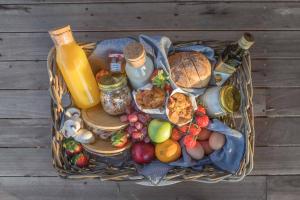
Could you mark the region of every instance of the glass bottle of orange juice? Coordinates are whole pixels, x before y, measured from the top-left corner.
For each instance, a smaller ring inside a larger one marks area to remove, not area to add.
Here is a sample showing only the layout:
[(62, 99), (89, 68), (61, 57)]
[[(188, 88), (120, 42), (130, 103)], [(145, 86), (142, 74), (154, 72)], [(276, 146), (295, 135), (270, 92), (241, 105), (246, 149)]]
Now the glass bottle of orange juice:
[(55, 45), (56, 49), (56, 61), (59, 68), (75, 103), (77, 107), (84, 109), (92, 107), (96, 105), (100, 102), (100, 92), (86, 55), (82, 49), (76, 42), (73, 37), (72, 32), (70, 26), (65, 26), (65, 27), (49, 31), (49, 33)]

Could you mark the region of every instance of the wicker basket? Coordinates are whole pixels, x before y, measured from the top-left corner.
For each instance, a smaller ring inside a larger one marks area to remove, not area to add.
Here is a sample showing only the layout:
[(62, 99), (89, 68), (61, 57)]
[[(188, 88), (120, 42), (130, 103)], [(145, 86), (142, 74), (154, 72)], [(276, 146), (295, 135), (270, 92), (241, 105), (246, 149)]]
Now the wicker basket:
[[(240, 164), (240, 169), (236, 174), (232, 174), (219, 170), (218, 170), (211, 166), (206, 166), (204, 170), (200, 172), (187, 168), (176, 168), (172, 170), (164, 177), (163, 182), (168, 183), (175, 183), (183, 181), (195, 181), (209, 183), (213, 183), (221, 181), (241, 181), (246, 175), (250, 173), (253, 167), (254, 143), (254, 121), (252, 99), (253, 95), (253, 91), (251, 75), (251, 63), (250, 54), (248, 54), (244, 57), (242, 66), (239, 69), (228, 81), (236, 86), (240, 91), (242, 98), (240, 113), (221, 119), (224, 121), (230, 126), (237, 129), (245, 135), (246, 151), (243, 159)], [(147, 183), (148, 181), (142, 176), (138, 175), (134, 166), (128, 166), (121, 168), (117, 168), (110, 166), (99, 167), (100, 163), (95, 160), (91, 160), (91, 166), (87, 169), (81, 169), (71, 166), (68, 161), (62, 150), (62, 142), (63, 138), (62, 134), (58, 131), (59, 129), (63, 114), (62, 97), (64, 94), (68, 93), (67, 88), (55, 62), (55, 50), (53, 47), (49, 53), (47, 63), (48, 70), (50, 81), (51, 107), (51, 111), (53, 123), (52, 134), (52, 148), (53, 164), (61, 177), (66, 178), (76, 179), (97, 178), (101, 180), (122, 181), (134, 181), (140, 183)], [(205, 41), (207, 42), (197, 41), (193, 41), (189, 42), (177, 42), (174, 46), (180, 46), (194, 44), (204, 44), (213, 48), (218, 53), (231, 42)], [(89, 55), (95, 47), (96, 43), (82, 44), (82, 47)]]

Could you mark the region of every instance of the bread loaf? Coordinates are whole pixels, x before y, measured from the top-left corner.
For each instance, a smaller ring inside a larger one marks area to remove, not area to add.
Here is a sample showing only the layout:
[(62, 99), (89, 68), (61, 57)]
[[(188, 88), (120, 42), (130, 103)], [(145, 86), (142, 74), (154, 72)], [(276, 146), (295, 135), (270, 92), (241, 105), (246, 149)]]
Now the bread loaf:
[(209, 61), (206, 56), (201, 53), (197, 52), (180, 52), (172, 55), (168, 57), (170, 67), (171, 69), (171, 77), (177, 86), (185, 88), (202, 88), (207, 86), (209, 82), (211, 75), (211, 65)]

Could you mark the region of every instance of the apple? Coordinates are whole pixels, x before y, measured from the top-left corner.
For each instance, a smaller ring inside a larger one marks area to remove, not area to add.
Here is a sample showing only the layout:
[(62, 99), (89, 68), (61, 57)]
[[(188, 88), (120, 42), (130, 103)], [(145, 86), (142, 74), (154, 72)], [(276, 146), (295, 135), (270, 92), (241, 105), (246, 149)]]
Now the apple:
[(170, 138), (172, 130), (172, 126), (168, 121), (156, 119), (154, 119), (149, 123), (148, 128), (148, 133), (150, 138), (152, 142), (157, 143), (161, 143), (165, 141)]
[(197, 144), (193, 147), (186, 147), (187, 152), (193, 159), (198, 160), (202, 159), (203, 158), (205, 153), (203, 148), (201, 144), (198, 142), (195, 143)]
[(134, 143), (131, 149), (131, 156), (133, 160), (134, 161), (139, 164), (146, 164), (151, 162), (155, 157), (155, 149), (153, 144), (149, 143), (141, 142), (136, 142), (138, 143)]

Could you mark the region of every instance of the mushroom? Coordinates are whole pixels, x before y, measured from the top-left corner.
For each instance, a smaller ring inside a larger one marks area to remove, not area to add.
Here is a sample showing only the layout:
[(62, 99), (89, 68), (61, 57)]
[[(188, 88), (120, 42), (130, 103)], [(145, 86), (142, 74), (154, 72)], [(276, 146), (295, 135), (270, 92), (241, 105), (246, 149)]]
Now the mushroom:
[(88, 144), (93, 143), (95, 140), (95, 138), (92, 132), (91, 132), (86, 129), (81, 129), (73, 136), (75, 140), (81, 143)]
[(69, 119), (64, 122), (64, 125), (62, 129), (62, 134), (67, 138), (74, 136), (80, 129), (81, 127), (81, 122), (79, 120), (75, 120)]
[(74, 119), (72, 120), (80, 119), (81, 113), (82, 112), (78, 109), (74, 107), (71, 107), (67, 109), (65, 113), (65, 115), (67, 118), (68, 119)]

